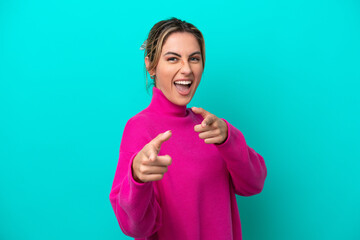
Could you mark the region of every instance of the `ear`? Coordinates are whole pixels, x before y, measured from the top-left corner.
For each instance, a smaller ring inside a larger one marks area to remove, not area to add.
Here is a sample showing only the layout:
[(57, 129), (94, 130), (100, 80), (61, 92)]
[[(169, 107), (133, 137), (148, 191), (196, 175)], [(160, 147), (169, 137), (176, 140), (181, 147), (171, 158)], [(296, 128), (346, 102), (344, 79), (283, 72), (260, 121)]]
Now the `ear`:
[[(148, 56), (145, 57), (145, 63), (147, 71), (148, 70), (150, 65), (150, 61)], [(148, 71), (150, 75), (155, 75), (155, 70), (154, 69), (150, 71)]]

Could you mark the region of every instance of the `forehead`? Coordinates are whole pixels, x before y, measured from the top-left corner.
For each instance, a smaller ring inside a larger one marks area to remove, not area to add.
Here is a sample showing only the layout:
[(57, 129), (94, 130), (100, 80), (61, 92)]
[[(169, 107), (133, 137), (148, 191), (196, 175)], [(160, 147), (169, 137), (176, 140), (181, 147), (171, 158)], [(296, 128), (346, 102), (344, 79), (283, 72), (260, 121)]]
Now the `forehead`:
[(170, 34), (164, 44), (162, 50), (163, 54), (169, 51), (175, 52), (192, 53), (196, 51), (200, 51), (200, 47), (198, 42), (196, 38), (193, 34), (186, 32), (177, 32)]

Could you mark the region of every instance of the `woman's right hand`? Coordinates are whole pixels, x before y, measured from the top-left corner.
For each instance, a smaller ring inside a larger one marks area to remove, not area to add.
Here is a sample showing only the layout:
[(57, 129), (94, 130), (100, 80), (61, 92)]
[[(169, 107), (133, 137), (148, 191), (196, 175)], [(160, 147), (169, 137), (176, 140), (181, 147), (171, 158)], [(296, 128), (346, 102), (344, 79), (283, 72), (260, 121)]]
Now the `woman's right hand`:
[(160, 150), (161, 144), (168, 140), (172, 134), (170, 130), (163, 133), (161, 133), (142, 148), (142, 149), (135, 157), (132, 164), (132, 172), (134, 180), (141, 183), (152, 181), (157, 181), (162, 179), (165, 172), (167, 172), (168, 168), (172, 161), (171, 157), (169, 155), (159, 156), (158, 154)]

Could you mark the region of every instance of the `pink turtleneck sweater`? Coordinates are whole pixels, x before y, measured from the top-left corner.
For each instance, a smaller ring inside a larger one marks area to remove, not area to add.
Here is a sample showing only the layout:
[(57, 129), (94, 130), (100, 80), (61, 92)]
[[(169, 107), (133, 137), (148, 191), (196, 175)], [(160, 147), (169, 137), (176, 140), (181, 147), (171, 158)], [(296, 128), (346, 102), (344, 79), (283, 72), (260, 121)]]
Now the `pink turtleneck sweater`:
[[(121, 143), (118, 163), (110, 195), (110, 201), (121, 229), (127, 235), (137, 239), (196, 240), (204, 239), (231, 240), (242, 240), (240, 219), (235, 194), (247, 196), (261, 193), (267, 173), (264, 158), (248, 146), (242, 133), (224, 119), (228, 127), (228, 137), (226, 141), (219, 145), (205, 143), (194, 130), (194, 126), (201, 123), (203, 118), (184, 106), (178, 106), (169, 101), (161, 91), (154, 87), (152, 101), (148, 107), (130, 119), (125, 127)], [(171, 138), (162, 144), (159, 155), (171, 155), (172, 162), (162, 180), (153, 182), (139, 183), (133, 179), (131, 168), (133, 157), (149, 142), (159, 134), (171, 129), (172, 133)]]

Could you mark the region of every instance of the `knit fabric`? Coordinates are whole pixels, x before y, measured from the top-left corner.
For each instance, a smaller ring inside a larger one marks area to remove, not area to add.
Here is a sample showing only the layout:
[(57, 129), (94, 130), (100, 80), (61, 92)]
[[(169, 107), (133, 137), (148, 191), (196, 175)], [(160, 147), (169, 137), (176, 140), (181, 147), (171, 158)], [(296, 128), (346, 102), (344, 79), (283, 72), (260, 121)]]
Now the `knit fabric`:
[[(240, 219), (235, 194), (246, 196), (257, 194), (262, 191), (267, 172), (263, 157), (248, 146), (242, 133), (224, 119), (228, 128), (228, 136), (225, 142), (219, 145), (205, 143), (194, 130), (194, 126), (201, 123), (203, 118), (185, 106), (178, 106), (169, 101), (161, 91), (154, 87), (152, 100), (148, 107), (130, 119), (125, 126), (121, 143), (118, 163), (110, 195), (110, 201), (121, 229), (126, 235), (143, 240), (188, 240), (212, 239), (221, 240), (242, 240)], [(142, 148), (159, 134), (169, 130), (173, 131), (171, 138), (162, 144), (159, 155), (171, 155), (172, 163), (160, 181), (139, 183), (134, 180), (131, 169), (133, 159)]]

